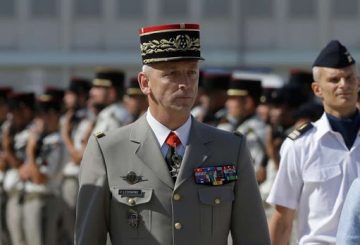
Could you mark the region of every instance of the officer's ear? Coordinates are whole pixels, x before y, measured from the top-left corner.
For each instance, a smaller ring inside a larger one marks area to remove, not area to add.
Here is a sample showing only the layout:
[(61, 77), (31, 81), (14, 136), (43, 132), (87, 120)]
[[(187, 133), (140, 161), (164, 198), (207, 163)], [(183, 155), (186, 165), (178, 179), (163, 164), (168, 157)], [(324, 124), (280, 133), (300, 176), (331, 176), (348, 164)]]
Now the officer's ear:
[(313, 91), (315, 95), (321, 98), (323, 97), (321, 88), (319, 84), (319, 82), (316, 82), (316, 81), (312, 83), (311, 86)]
[(145, 74), (145, 72), (139, 72), (138, 77), (138, 82), (141, 90), (145, 95), (149, 95), (151, 91), (150, 87), (149, 86), (149, 79), (148, 75)]

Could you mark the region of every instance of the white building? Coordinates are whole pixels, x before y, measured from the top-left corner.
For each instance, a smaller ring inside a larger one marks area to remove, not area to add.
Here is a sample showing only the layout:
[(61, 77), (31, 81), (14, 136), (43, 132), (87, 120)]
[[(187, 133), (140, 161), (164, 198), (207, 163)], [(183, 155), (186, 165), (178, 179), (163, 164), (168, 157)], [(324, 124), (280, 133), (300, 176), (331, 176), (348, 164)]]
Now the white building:
[(9, 84), (20, 90), (30, 89), (40, 91), (44, 85), (66, 86), (70, 76), (80, 75), (92, 76), (95, 67), (102, 66), (120, 67), (126, 70), (131, 77), (141, 66), (139, 47), (138, 29), (143, 26), (166, 23), (187, 22), (201, 23), (201, 39), (203, 55), (206, 65), (235, 66), (268, 66), (283, 74), (291, 67), (310, 68), (312, 62), (321, 48), (331, 39), (339, 39), (350, 49), (355, 58), (360, 59), (360, 35), (359, 26), (360, 0), (303, 0), (299, 1), (283, 0), (0, 0), (0, 84)]

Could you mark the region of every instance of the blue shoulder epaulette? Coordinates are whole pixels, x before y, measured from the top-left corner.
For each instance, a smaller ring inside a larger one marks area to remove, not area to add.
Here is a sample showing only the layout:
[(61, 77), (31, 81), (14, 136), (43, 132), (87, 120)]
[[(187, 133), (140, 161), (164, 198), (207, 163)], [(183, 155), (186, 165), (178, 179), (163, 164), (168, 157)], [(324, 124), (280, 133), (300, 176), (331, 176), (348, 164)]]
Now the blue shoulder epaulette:
[(313, 128), (313, 126), (311, 122), (310, 122), (303, 124), (299, 127), (293, 130), (287, 137), (291, 139), (291, 140), (295, 140), (299, 138), (300, 136), (304, 134), (309, 130), (312, 128)]

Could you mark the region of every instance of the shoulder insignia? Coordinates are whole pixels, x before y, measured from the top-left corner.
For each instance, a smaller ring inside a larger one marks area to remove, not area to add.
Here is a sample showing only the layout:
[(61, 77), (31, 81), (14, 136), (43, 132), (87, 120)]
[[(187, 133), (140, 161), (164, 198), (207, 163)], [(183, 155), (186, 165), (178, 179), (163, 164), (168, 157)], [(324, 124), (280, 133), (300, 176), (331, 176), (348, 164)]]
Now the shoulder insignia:
[(234, 131), (233, 133), (237, 136), (243, 136), (243, 134), (242, 133), (238, 131)]
[(250, 127), (251, 128), (248, 128), (245, 134), (247, 135), (251, 133), (254, 133), (256, 131), (254, 129)]
[(313, 127), (312, 123), (308, 122), (308, 123), (303, 124), (297, 128), (292, 131), (287, 137), (291, 139), (291, 140), (295, 140), (299, 138), (300, 136), (304, 134)]
[(96, 136), (94, 137), (101, 138), (105, 136), (105, 133), (101, 131), (98, 132), (97, 131), (94, 135)]

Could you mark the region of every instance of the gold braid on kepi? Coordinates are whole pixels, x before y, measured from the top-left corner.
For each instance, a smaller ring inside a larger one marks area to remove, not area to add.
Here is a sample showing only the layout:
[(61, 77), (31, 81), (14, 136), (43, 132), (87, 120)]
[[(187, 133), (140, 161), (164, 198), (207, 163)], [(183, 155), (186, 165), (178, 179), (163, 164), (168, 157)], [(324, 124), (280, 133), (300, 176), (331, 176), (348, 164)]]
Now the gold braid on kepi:
[(200, 28), (198, 24), (171, 24), (155, 26), (144, 27), (139, 30), (140, 40), (140, 47), (143, 64), (149, 64), (158, 62), (169, 61), (182, 60), (184, 59), (203, 60), (200, 51)]

